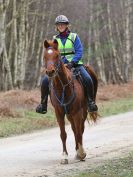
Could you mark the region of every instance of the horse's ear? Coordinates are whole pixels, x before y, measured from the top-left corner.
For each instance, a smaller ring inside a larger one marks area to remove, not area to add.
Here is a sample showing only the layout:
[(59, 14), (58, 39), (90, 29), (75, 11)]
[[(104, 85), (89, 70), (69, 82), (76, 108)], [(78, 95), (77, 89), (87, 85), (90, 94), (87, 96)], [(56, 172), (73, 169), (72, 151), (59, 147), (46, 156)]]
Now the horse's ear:
[(58, 49), (58, 42), (55, 38), (53, 42), (54, 44), (54, 48), (57, 49)]
[(50, 47), (50, 45), (46, 39), (44, 42), (44, 46), (47, 50), (48, 47)]

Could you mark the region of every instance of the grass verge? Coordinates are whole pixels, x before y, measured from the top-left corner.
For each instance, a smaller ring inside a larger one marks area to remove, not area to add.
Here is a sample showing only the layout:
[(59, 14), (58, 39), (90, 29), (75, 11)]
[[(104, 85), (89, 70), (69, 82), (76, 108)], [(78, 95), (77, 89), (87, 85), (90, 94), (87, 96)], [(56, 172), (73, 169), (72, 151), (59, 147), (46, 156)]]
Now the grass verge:
[(102, 117), (113, 115), (119, 114), (120, 113), (124, 113), (129, 111), (133, 111), (133, 97), (128, 97), (130, 98), (123, 98), (110, 101), (99, 103), (99, 112)]
[(78, 174), (79, 175), (67, 176), (70, 177), (133, 177), (133, 151), (132, 153), (128, 153), (130, 154), (126, 157), (125, 157), (118, 159), (114, 159), (107, 162), (103, 165), (98, 167), (87, 170), (85, 170), (85, 171)]
[(0, 118), (0, 137), (7, 137), (13, 135), (17, 135), (34, 131), (35, 130), (40, 130), (46, 128), (52, 127), (56, 125), (57, 124), (56, 121), (54, 114), (51, 109), (50, 109), (46, 115), (36, 113), (35, 111), (19, 110), (19, 115), (21, 115), (21, 116), (17, 118), (13, 118), (5, 117)]
[[(57, 125), (55, 116), (53, 110), (50, 108), (47, 114), (44, 115), (36, 113), (35, 111), (31, 110), (32, 111), (26, 110), (22, 110), (20, 109), (18, 113), (21, 116), (13, 118), (9, 117), (0, 117), (0, 137), (7, 137), (13, 135), (21, 134), (29, 132), (33, 132), (31, 131), (36, 130), (44, 129), (50, 127), (56, 126)], [(99, 110), (99, 114), (103, 117), (117, 114), (125, 112), (132, 111), (133, 109), (133, 99), (131, 96), (130, 98), (120, 99), (119, 99), (112, 101), (106, 101), (98, 104)]]

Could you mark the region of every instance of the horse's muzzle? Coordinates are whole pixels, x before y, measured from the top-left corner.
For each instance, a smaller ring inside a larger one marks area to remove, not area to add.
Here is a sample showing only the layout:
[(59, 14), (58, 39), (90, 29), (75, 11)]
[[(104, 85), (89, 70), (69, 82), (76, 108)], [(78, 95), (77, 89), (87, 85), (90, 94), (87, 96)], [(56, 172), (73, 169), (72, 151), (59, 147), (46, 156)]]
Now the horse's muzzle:
[(50, 77), (52, 77), (54, 75), (55, 71), (54, 69), (50, 70), (46, 70), (46, 74)]

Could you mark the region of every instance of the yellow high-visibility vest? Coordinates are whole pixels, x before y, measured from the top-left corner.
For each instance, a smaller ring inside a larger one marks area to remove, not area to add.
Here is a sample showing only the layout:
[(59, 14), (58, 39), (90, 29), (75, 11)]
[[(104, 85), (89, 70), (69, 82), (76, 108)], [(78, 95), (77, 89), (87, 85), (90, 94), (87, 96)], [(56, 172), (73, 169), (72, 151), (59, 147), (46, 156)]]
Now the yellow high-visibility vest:
[[(71, 33), (71, 31), (67, 38), (65, 44), (66, 45), (63, 45), (61, 39), (56, 36), (52, 37), (58, 41), (58, 48), (60, 52), (62, 57), (65, 56), (66, 59), (70, 62), (71, 62), (75, 53), (74, 44), (76, 37), (77, 34), (75, 33)], [(82, 59), (80, 59), (78, 63), (79, 64), (83, 64)]]

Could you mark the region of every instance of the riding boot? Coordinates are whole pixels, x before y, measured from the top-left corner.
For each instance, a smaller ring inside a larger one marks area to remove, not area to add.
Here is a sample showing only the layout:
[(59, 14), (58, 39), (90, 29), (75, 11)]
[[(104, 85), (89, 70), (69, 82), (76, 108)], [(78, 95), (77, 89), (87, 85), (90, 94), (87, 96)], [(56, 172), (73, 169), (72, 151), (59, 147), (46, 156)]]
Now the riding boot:
[(48, 95), (46, 95), (44, 99), (43, 97), (41, 100), (41, 103), (36, 107), (36, 111), (37, 113), (46, 114), (47, 112), (47, 107), (48, 99)]
[(85, 87), (85, 91), (87, 98), (87, 99), (88, 112), (96, 112), (98, 109), (97, 105), (95, 103), (94, 99), (94, 95), (93, 86), (91, 86), (93, 87), (89, 86), (89, 89)]
[(94, 112), (98, 111), (98, 108), (96, 104), (95, 105), (95, 101), (93, 101), (93, 98), (92, 100), (89, 96), (87, 100), (88, 106), (88, 112)]
[(41, 90), (41, 103), (36, 107), (36, 111), (37, 113), (46, 114), (47, 112), (48, 97), (49, 91), (49, 84), (48, 79), (46, 76), (42, 79)]

